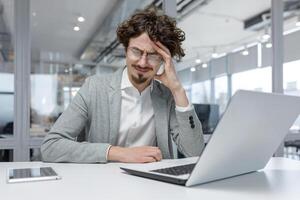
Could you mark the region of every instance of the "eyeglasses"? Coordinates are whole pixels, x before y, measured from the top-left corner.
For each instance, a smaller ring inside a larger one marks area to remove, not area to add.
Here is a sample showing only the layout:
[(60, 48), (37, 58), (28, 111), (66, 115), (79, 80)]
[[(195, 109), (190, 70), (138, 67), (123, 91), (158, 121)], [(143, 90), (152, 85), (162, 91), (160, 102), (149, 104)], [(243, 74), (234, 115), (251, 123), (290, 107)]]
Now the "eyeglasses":
[(146, 58), (149, 64), (153, 65), (157, 65), (161, 63), (162, 62), (162, 58), (159, 54), (155, 53), (151, 53), (144, 51), (141, 50), (135, 47), (128, 47), (128, 56), (130, 56), (130, 58), (136, 60), (140, 60), (144, 54), (145, 52), (146, 54)]

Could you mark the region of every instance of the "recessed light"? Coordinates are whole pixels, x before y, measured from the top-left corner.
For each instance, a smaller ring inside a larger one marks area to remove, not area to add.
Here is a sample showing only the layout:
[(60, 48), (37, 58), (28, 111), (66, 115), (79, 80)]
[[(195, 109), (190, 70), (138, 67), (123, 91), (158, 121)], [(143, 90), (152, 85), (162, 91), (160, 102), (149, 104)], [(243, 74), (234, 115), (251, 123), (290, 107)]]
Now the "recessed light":
[(271, 42), (267, 42), (269, 43), (266, 43), (265, 47), (267, 48), (271, 48), (272, 47), (272, 43)]
[(195, 72), (196, 70), (196, 68), (195, 67), (191, 67), (190, 70), (191, 72)]
[(38, 14), (36, 12), (32, 12), (32, 16), (36, 17), (35, 16)]
[(243, 52), (242, 50), (242, 55), (246, 56), (249, 55), (249, 52), (246, 48)]
[(78, 22), (84, 22), (85, 20), (86, 19), (82, 16), (80, 16), (77, 18)]
[(217, 52), (216, 51), (216, 47), (213, 47), (213, 51), (211, 55), (212, 58), (217, 58), (218, 56)]
[(207, 63), (203, 63), (202, 66), (202, 68), (207, 68), (208, 66), (208, 64)]
[(73, 27), (74, 32), (75, 31), (79, 31), (80, 29), (80, 27), (76, 25), (76, 26)]
[(300, 12), (297, 18), (296, 26), (300, 27)]
[(264, 28), (264, 33), (262, 37), (263, 40), (266, 41), (271, 38), (270, 37), (268, 26), (266, 25)]
[(211, 57), (213, 58), (217, 58), (218, 56), (218, 54), (216, 53), (212, 53)]
[(270, 37), (270, 35), (266, 33), (261, 37), (265, 40), (268, 40)]
[(201, 59), (199, 59), (199, 58), (195, 60), (195, 63), (200, 64), (202, 62)]

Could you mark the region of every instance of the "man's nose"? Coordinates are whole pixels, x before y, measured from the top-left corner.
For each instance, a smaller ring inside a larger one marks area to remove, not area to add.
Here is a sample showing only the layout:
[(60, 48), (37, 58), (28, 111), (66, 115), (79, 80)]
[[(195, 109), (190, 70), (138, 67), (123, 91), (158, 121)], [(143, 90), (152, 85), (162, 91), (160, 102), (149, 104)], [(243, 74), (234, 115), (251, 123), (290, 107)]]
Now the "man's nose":
[(139, 60), (138, 64), (142, 67), (146, 67), (147, 65), (147, 55), (144, 53)]

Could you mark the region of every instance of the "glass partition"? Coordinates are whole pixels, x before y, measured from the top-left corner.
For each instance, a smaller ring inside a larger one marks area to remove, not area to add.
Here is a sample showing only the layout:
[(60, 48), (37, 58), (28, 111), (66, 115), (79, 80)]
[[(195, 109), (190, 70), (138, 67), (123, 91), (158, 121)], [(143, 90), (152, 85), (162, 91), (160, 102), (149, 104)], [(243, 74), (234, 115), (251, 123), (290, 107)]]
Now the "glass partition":
[(259, 68), (242, 72), (237, 73), (232, 75), (232, 94), (234, 94), (237, 90), (241, 89), (257, 91), (266, 92), (271, 92), (272, 90), (272, 81), (271, 67), (266, 67), (264, 68)]
[(205, 82), (201, 82), (192, 84), (191, 91), (192, 103), (210, 103), (211, 101), (211, 89), (210, 91), (211, 84), (210, 86), (211, 82), (209, 81), (203, 81)]
[(15, 55), (14, 46), (14, 25), (13, 21), (14, 17), (14, 7), (13, 9), (14, 1), (12, 0), (1, 0), (0, 3), (1, 10), (0, 15), (0, 139), (8, 138), (13, 136), (14, 112), (14, 59)]
[(0, 149), (0, 162), (12, 162), (13, 160), (13, 150), (11, 149)]
[(219, 105), (219, 110), (221, 115), (223, 113), (227, 105), (228, 101), (228, 77), (226, 76), (221, 76), (216, 78), (215, 79), (215, 98), (215, 103)]

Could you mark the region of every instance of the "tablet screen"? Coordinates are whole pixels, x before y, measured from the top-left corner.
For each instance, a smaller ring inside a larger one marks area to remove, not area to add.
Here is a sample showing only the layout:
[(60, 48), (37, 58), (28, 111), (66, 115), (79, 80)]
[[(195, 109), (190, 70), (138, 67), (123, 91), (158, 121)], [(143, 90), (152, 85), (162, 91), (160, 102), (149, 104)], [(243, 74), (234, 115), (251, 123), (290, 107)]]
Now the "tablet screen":
[(59, 177), (55, 171), (50, 167), (42, 167), (40, 168), (31, 168), (13, 169), (9, 169), (8, 176), (9, 182), (14, 182), (18, 180), (23, 181), (38, 180), (42, 180), (59, 179)]

